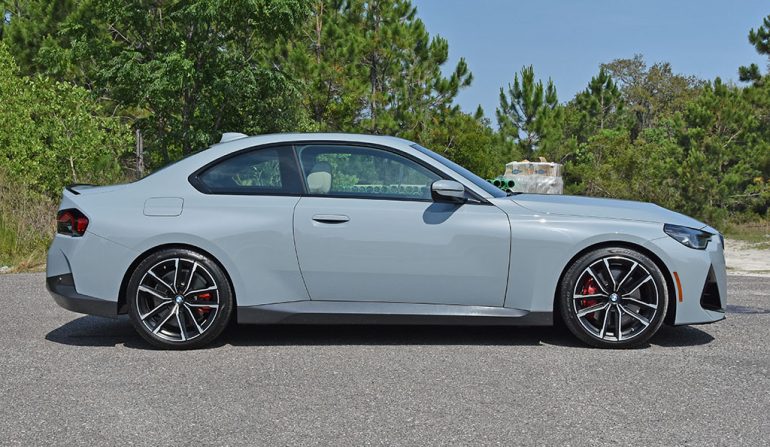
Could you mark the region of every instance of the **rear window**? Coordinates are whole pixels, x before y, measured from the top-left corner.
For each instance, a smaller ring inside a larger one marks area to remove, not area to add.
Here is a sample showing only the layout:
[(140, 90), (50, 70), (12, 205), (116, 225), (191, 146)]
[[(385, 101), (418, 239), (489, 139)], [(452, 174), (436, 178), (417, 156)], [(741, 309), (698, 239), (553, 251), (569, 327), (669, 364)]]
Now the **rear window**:
[(298, 194), (302, 191), (298, 170), (290, 147), (273, 147), (249, 151), (221, 160), (198, 175), (197, 179), (204, 192), (216, 194)]

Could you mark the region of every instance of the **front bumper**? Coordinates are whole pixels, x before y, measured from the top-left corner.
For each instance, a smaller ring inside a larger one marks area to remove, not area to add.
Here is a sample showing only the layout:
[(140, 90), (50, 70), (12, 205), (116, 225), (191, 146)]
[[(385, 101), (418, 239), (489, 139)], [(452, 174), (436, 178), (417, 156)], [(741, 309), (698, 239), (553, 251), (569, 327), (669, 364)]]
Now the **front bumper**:
[(721, 241), (718, 237), (713, 237), (705, 250), (696, 250), (687, 247), (667, 236), (649, 242), (647, 246), (663, 260), (672, 276), (679, 277), (681, 289), (676, 285), (675, 278), (672, 278), (674, 284), (673, 302), (675, 306), (673, 325), (703, 324), (716, 322), (724, 319), (727, 302), (726, 269)]
[(114, 301), (109, 301), (80, 294), (76, 291), (73, 278), (71, 274), (66, 274), (57, 276), (47, 277), (46, 284), (47, 288), (56, 303), (60, 306), (68, 310), (79, 313), (103, 316), (117, 316), (117, 303)]

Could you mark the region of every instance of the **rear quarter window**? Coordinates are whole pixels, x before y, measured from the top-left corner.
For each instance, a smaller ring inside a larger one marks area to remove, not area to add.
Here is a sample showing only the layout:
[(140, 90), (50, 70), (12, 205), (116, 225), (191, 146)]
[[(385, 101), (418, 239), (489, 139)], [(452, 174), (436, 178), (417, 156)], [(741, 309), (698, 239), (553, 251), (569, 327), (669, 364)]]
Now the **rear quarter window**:
[(274, 147), (252, 150), (228, 157), (212, 165), (197, 175), (195, 186), (204, 192), (215, 194), (300, 194), (302, 189), (301, 182), (294, 158), (290, 147)]

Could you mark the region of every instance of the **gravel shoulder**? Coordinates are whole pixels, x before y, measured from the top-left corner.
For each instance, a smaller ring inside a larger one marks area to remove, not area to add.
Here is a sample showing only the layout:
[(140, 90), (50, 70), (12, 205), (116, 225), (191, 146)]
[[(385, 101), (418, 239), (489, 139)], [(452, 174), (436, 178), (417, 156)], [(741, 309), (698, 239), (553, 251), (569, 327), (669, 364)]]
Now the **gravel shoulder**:
[(757, 249), (754, 244), (748, 242), (732, 239), (725, 239), (725, 258), (728, 274), (735, 275), (745, 275), (770, 277), (770, 249)]

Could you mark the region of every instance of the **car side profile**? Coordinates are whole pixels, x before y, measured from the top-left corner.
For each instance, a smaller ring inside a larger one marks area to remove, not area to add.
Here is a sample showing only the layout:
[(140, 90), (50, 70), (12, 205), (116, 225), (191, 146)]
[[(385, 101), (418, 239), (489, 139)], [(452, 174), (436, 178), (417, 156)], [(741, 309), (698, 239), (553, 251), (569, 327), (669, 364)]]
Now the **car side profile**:
[(127, 314), (140, 336), (156, 347), (178, 349), (202, 347), (218, 337), (230, 322), (261, 324), (387, 324), (550, 325), (559, 319), (581, 341), (596, 347), (622, 348), (644, 345), (665, 322), (675, 325), (707, 323), (723, 320), (727, 294), (722, 235), (703, 223), (652, 204), (586, 197), (506, 193), (451, 161), (412, 142), (394, 137), (342, 134), (284, 134), (253, 136), (226, 133), (222, 141), (133, 183), (101, 187), (78, 185), (65, 188), (58, 216), (57, 233), (48, 252), (47, 287), (58, 305), (76, 312), (107, 316)]

